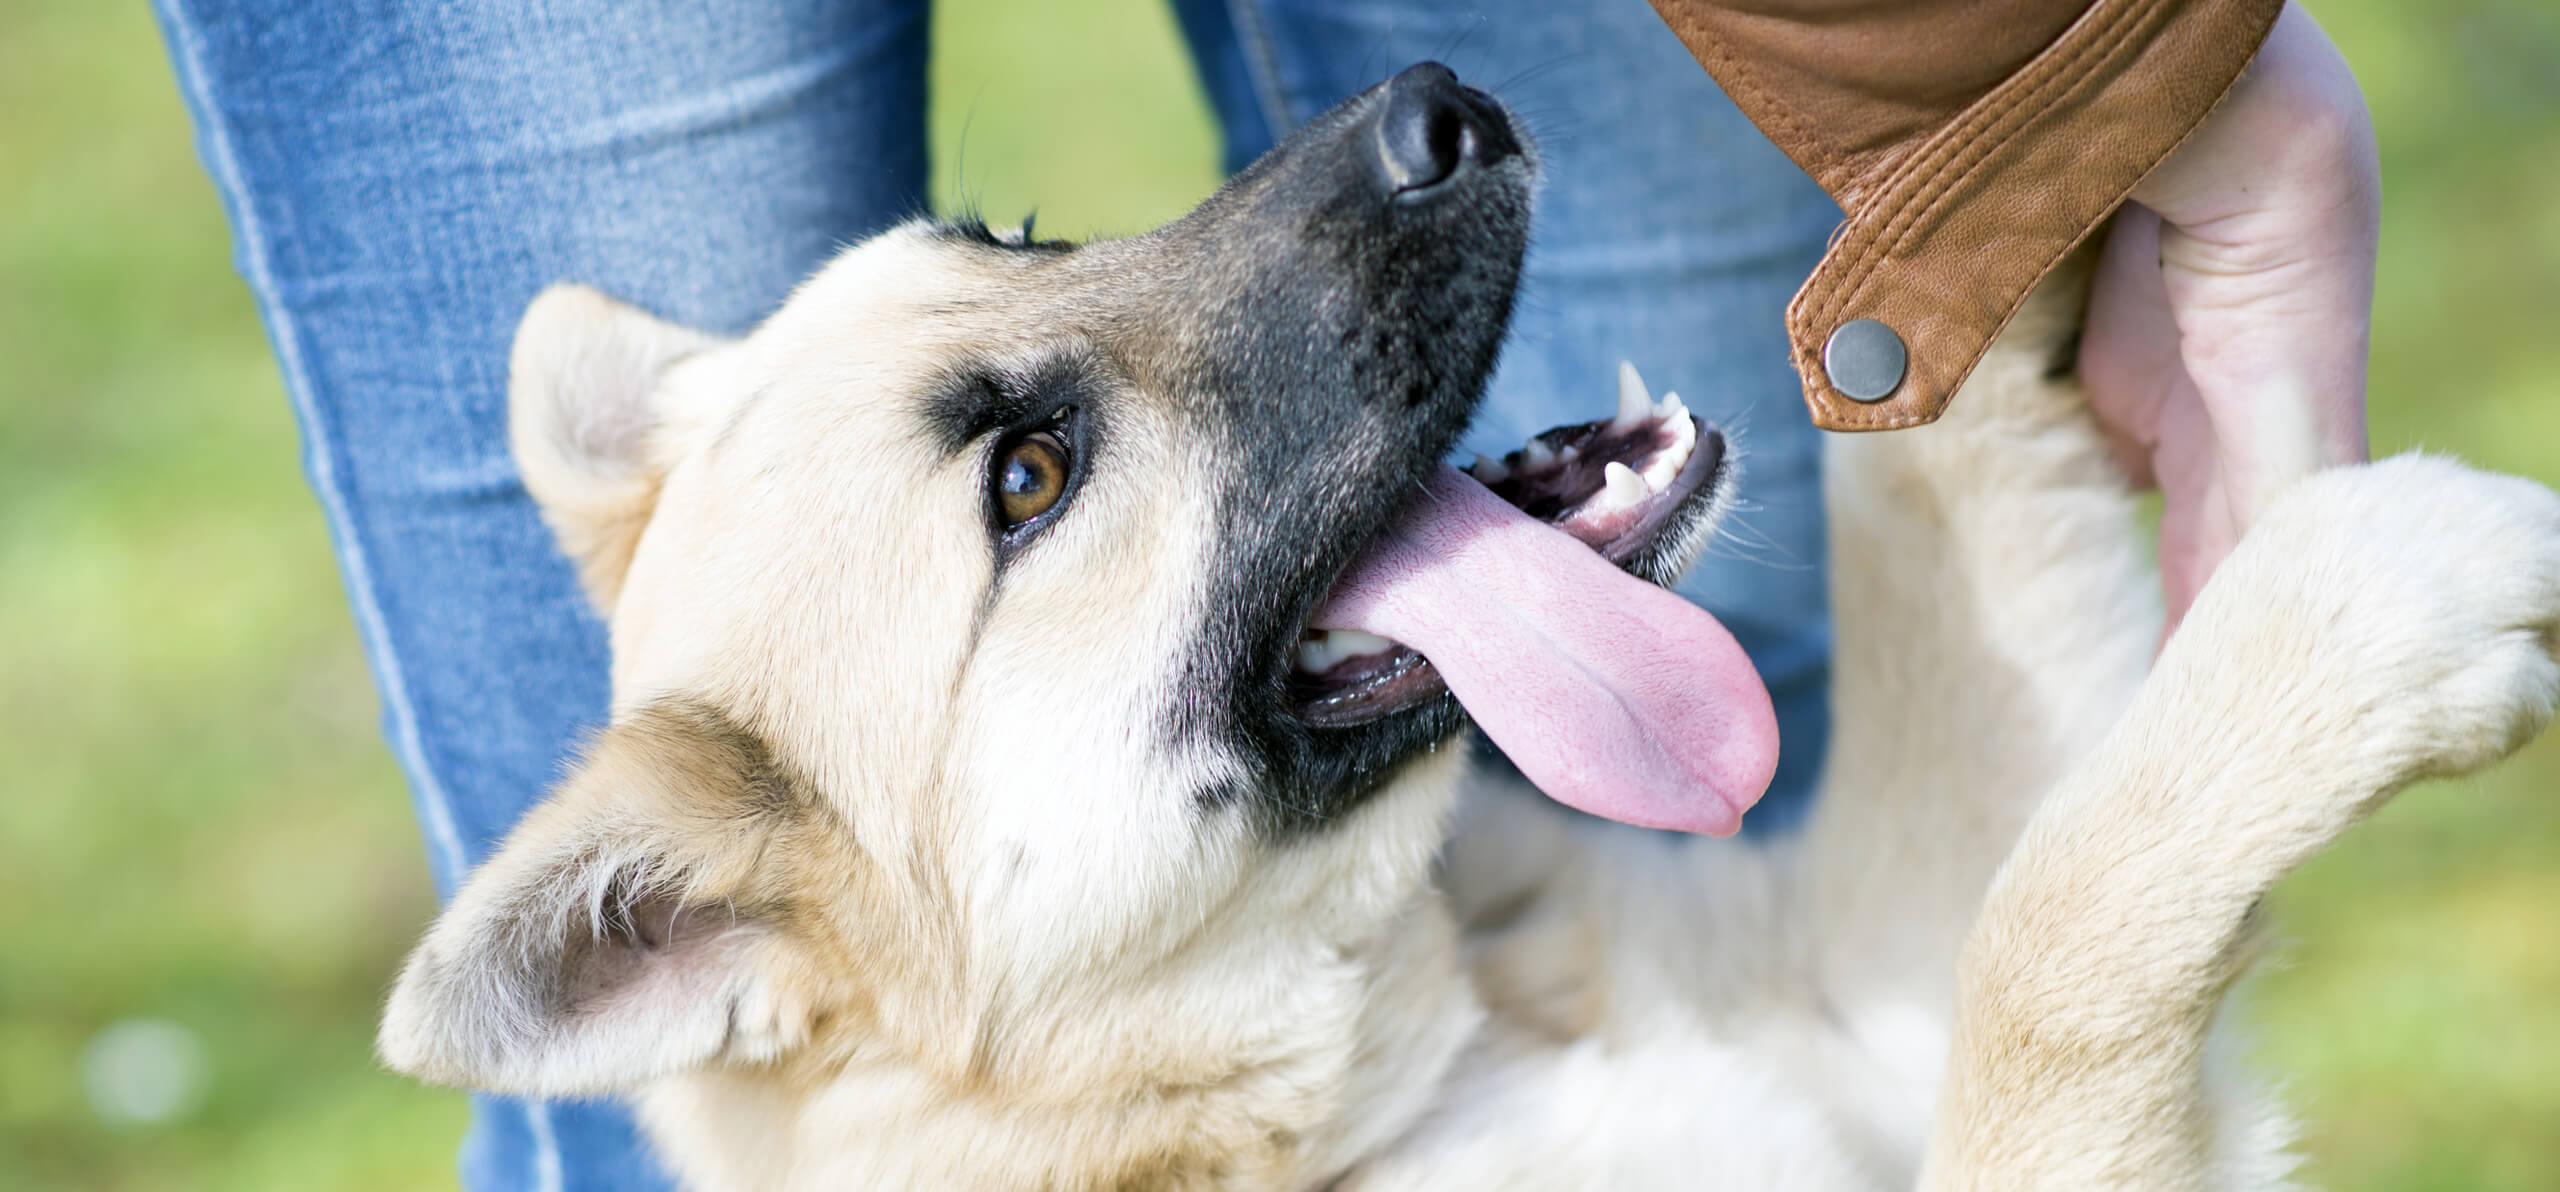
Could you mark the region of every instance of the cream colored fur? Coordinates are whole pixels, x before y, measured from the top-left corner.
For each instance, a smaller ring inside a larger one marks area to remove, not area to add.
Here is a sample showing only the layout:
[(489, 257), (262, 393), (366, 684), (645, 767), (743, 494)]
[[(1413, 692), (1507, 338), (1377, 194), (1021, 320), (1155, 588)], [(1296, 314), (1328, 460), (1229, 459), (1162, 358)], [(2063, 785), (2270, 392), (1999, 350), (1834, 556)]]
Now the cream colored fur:
[[(2249, 959), (2255, 905), (2277, 880), (2410, 781), (2487, 766), (2548, 722), (2560, 687), (2560, 499), (2536, 485), (2419, 457), (2323, 473), (2273, 505), (2154, 664), (2159, 615), (2131, 504), (2071, 383), (2047, 377), (2078, 300), (2057, 284), (2010, 328), (1938, 426), (1833, 440), (1826, 466), (1837, 635), (1835, 741), (1812, 822), (1768, 844), (1670, 838), (1583, 819), (1442, 754), (1326, 832), (1279, 848), (1150, 794), (1219, 760), (1154, 750), (1133, 727), (1176, 681), (1164, 643), (1198, 616), (1191, 565), (1212, 535), (1177, 480), (1205, 473), (1175, 418), (1131, 429), (1106, 516), (1035, 564), (1043, 612), (973, 627), (966, 602), (984, 553), (936, 545), (969, 540), (967, 479), (898, 444), (899, 378), (930, 372), (943, 353), (1019, 334), (1020, 319), (964, 312), (1030, 283), (900, 232), (841, 260), (749, 340), (714, 345), (574, 290), (537, 304), (518, 349), (518, 447), (532, 483), (613, 619), (618, 728), (472, 882), (415, 955), (385, 1018), (386, 1060), (422, 1077), (530, 1093), (631, 1092), (663, 1154), (697, 1188), (1937, 1189), (2285, 1187), (2289, 1131), (2275, 1103), (2216, 1058), (2216, 1008)], [(672, 693), (710, 701), (786, 760), (702, 760), (697, 730), (629, 720)], [(681, 906), (668, 927), (617, 953), (612, 919)], [(969, 633), (995, 635), (965, 671), (949, 653)], [(848, 588), (829, 577), (887, 570), (902, 581)]]

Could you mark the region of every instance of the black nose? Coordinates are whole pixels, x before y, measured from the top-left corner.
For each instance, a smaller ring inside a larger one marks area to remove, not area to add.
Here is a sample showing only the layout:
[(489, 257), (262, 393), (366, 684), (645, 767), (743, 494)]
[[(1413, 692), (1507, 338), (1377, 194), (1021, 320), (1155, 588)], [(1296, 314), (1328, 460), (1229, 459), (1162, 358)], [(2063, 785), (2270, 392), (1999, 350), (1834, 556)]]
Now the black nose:
[(1400, 196), (1424, 191), (1456, 175), (1470, 162), (1483, 166), (1520, 152), (1507, 115), (1488, 95), (1460, 83), (1449, 67), (1426, 61), (1408, 68), (1387, 82), (1385, 98), (1376, 118), (1376, 136), (1382, 173), (1389, 189)]

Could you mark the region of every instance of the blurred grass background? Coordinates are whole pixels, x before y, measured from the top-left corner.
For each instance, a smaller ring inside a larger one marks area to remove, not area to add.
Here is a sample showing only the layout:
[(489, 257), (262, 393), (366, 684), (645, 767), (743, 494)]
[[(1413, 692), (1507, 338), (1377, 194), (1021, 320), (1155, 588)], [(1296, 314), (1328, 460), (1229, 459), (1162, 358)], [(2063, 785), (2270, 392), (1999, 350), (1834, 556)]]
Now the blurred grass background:
[[(10, 0), (0, 6), (0, 1189), (386, 1189), (448, 1187), (463, 1101), (377, 1072), (367, 1050), (378, 995), (431, 906), (427, 878), (314, 505), (302, 485), (288, 410), (145, 7), (92, 0)], [(2295, 943), (2250, 997), (2264, 1067), (2285, 1077), (2308, 1120), (2315, 1178), (2336, 1189), (2560, 1189), (2560, 734), (2484, 780), (2407, 796), (2284, 888), (2281, 911)], [(2376, 450), (2420, 445), (2560, 484), (2560, 2), (2313, 0), (2365, 83), (2383, 146), (2388, 195), (2373, 375)], [(1154, 0), (946, 0), (937, 19), (936, 198), (968, 194), (999, 222), (1038, 205), (1044, 229), (1066, 234), (1136, 230), (1181, 211), (1216, 182), (1214, 139), (1166, 14)], [(97, 1101), (84, 1068), (197, 1060), (201, 1095), (154, 1109)]]

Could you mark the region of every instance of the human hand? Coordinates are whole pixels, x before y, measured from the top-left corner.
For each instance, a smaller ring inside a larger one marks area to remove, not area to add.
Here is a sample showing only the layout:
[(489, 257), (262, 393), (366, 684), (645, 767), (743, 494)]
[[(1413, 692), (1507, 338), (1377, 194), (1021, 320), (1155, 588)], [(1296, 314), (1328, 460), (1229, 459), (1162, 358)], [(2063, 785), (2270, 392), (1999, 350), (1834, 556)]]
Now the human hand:
[(2134, 190), (2108, 234), (2095, 281), (2078, 363), (2094, 412), (2136, 484), (2161, 488), (2160, 564), (2171, 630), (2245, 529), (2286, 486), (2317, 469), (2365, 458), (2365, 382), (2380, 196), (2373, 132), (2358, 86), (2340, 54), (2308, 14), (2289, 2), (2251, 66), (2207, 120)]

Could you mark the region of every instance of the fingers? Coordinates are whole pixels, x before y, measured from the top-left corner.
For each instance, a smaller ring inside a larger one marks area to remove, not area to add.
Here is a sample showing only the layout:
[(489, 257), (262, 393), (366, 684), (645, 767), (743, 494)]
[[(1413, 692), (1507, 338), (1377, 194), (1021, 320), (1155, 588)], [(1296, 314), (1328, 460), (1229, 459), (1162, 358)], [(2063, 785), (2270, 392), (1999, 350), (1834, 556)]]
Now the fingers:
[(2159, 533), (2159, 562), (2165, 616), (2163, 628), (2164, 640), (2182, 621), (2207, 579), (2237, 544), (2247, 523), (2235, 503), (2222, 454), (2214, 448), (2214, 432), (2201, 403), (2191, 400), (2171, 404), (2163, 410), (2160, 429), (2164, 447), (2154, 454), (2163, 500)]
[(2093, 290), (2080, 362), (2093, 409), (2135, 483), (2157, 483), (2163, 494), (2161, 557), (2164, 591), (2172, 625), (2250, 523), (2287, 487), (2315, 470), (2365, 458), (2365, 377), (2380, 199), (2372, 129), (2353, 76), (2325, 34), (2299, 6), (2287, 6), (2258, 56), (2217, 110), (2140, 185), (2110, 231)]
[(2240, 525), (2231, 507), (2216, 430), (2189, 374), (2159, 259), (2161, 220), (2146, 208), (2131, 203), (2115, 217), (2094, 280), (2079, 364), (2091, 408), (2129, 480), (2137, 486), (2157, 486), (2164, 494), (2159, 536), (2160, 571), (2168, 629), (2173, 631), (2211, 570), (2237, 541)]
[(2193, 400), (2159, 264), (2160, 219), (2140, 204), (2127, 204), (2110, 223), (2094, 278), (2077, 363), (2093, 412), (2119, 466), (2136, 489), (2158, 485), (2152, 458), (2160, 443), (2158, 422), (2162, 411), (2173, 400)]
[(2379, 208), (2379, 185), (2369, 119), (2347, 66), (2307, 13), (2290, 6), (2280, 18), (2259, 58), (2196, 135), (2136, 190), (2137, 199), (2160, 214), (2159, 267), (2185, 370), (2212, 426), (2233, 511), (2244, 526), (2288, 484), (2315, 469), (2365, 457), (2365, 374)]

